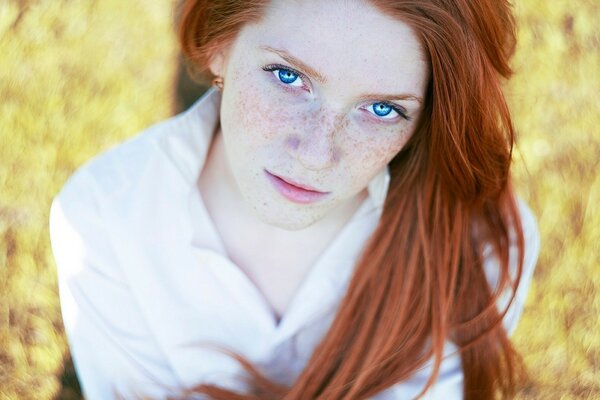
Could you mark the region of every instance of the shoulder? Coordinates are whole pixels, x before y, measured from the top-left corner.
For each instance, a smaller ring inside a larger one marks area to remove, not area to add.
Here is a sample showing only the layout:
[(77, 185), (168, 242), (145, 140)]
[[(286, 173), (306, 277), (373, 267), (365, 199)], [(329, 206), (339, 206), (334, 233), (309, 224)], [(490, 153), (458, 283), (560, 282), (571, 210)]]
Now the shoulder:
[(73, 208), (91, 206), (90, 202), (109, 203), (126, 203), (132, 201), (131, 193), (142, 193), (146, 190), (157, 190), (165, 182), (174, 183), (170, 187), (185, 187), (191, 183), (202, 163), (218, 118), (219, 97), (214, 90), (210, 90), (186, 111), (152, 125), (133, 136), (102, 151), (78, 167), (68, 178), (53, 199), (53, 204), (59, 201), (64, 205)]
[(535, 265), (540, 249), (540, 235), (537, 220), (534, 214), (526, 202), (521, 197), (517, 197), (517, 202), (521, 224), (524, 236), (525, 252), (525, 260), (524, 264), (531, 267), (531, 264)]
[[(539, 239), (539, 235), (536, 215), (535, 214), (524, 198), (517, 193), (513, 193), (514, 202), (517, 208), (517, 215), (523, 231), (525, 237), (535, 241), (537, 239)], [(515, 240), (514, 231), (514, 224), (509, 227), (509, 232), (511, 236), (511, 240), (514, 241)]]
[(133, 188), (142, 190), (145, 184), (156, 184), (160, 179), (177, 180), (189, 185), (195, 178), (206, 154), (215, 127), (218, 122), (218, 93), (210, 90), (186, 111), (152, 125), (133, 136), (101, 152), (80, 166), (65, 183), (61, 191), (76, 191), (94, 183), (96, 188), (107, 200)]
[[(59, 279), (72, 285), (71, 290), (79, 290), (76, 286), (95, 285), (99, 282), (110, 282), (114, 288), (128, 285), (126, 275), (131, 269), (131, 263), (121, 263), (123, 255), (133, 254), (144, 243), (141, 239), (157, 230), (149, 224), (156, 219), (161, 222), (175, 210), (181, 209), (174, 199), (185, 191), (187, 185), (183, 185), (177, 169), (172, 166), (164, 151), (162, 143), (179, 132), (182, 116), (178, 115), (153, 125), (127, 140), (104, 151), (84, 163), (70, 175), (51, 202), (48, 219), (49, 236)], [(63, 289), (63, 293), (68, 293), (68, 289)]]
[[(507, 312), (504, 317), (503, 322), (509, 336), (513, 334), (521, 317), (533, 279), (534, 272), (536, 267), (541, 245), (540, 235), (536, 218), (530, 207), (518, 194), (516, 199), (519, 220), (523, 233), (524, 245), (522, 254), (519, 253), (514, 225), (509, 228), (509, 237), (510, 241), (509, 252), (509, 274), (511, 279), (515, 284), (519, 271), (519, 259), (522, 255), (523, 262), (517, 286), (514, 291), (514, 298), (509, 307), (509, 302), (513, 291), (512, 287), (505, 288), (497, 302), (498, 311), (502, 312), (508, 306)], [(483, 253), (484, 259), (483, 267), (491, 290), (495, 290), (500, 276), (499, 261), (490, 246), (486, 246)]]
[(51, 242), (59, 267), (68, 265), (81, 266), (81, 263), (75, 263), (73, 257), (86, 258), (90, 253), (107, 254), (110, 246), (109, 237), (106, 233), (108, 212), (122, 215), (131, 209), (145, 203), (140, 203), (139, 199), (144, 197), (150, 180), (141, 178), (152, 169), (152, 177), (159, 186), (165, 163), (161, 161), (158, 143), (175, 128), (177, 118), (172, 118), (156, 124), (142, 131), (133, 137), (102, 152), (90, 159), (75, 170), (67, 179), (51, 201), (48, 224)]
[[(533, 282), (533, 277), (539, 256), (541, 245), (540, 234), (536, 217), (532, 211), (523, 199), (518, 196), (517, 201), (523, 234), (524, 242), (522, 270), (518, 285), (515, 292), (515, 306), (507, 312), (505, 325), (510, 336), (513, 334), (520, 318), (531, 286)], [(511, 266), (516, 270), (518, 250), (515, 243), (512, 245), (511, 257), (515, 257), (511, 261)]]
[[(523, 255), (523, 266), (521, 276), (524, 286), (528, 286), (536, 266), (540, 250), (541, 240), (536, 217), (526, 202), (520, 196), (516, 196), (516, 201), (518, 209), (520, 222), (523, 233), (524, 244)], [(511, 244), (510, 249), (511, 265), (511, 275), (515, 275), (517, 271), (519, 253), (517, 243), (516, 236), (512, 228), (510, 234)]]
[(214, 126), (218, 118), (217, 97), (205, 96), (185, 112), (152, 125), (134, 136), (103, 151), (85, 162), (70, 175), (52, 200), (49, 216), (50, 237), (59, 253), (72, 254), (69, 243), (78, 243), (83, 252), (90, 252), (92, 248), (100, 248), (100, 240), (108, 247), (116, 232), (133, 237), (146, 234), (151, 229), (146, 229), (151, 221), (172, 221), (174, 217), (183, 217), (185, 202), (201, 166)]
[[(523, 255), (523, 274), (531, 273), (535, 266), (540, 249), (540, 235), (536, 217), (524, 199), (515, 194), (519, 223), (523, 233), (524, 244)], [(483, 249), (484, 265), (490, 284), (494, 283), (498, 280), (498, 276), (494, 272), (498, 270), (498, 261), (494, 253), (491, 245), (487, 242)], [(519, 256), (517, 238), (515, 226), (514, 222), (508, 228), (509, 241), (510, 272), (512, 276), (516, 275)]]
[(148, 127), (135, 135), (99, 153), (77, 168), (67, 180), (59, 193), (82, 190), (92, 185), (100, 192), (109, 197), (117, 194), (123, 190), (129, 189), (133, 183), (137, 182), (160, 156), (160, 142), (167, 136), (176, 129), (178, 117), (173, 117)]

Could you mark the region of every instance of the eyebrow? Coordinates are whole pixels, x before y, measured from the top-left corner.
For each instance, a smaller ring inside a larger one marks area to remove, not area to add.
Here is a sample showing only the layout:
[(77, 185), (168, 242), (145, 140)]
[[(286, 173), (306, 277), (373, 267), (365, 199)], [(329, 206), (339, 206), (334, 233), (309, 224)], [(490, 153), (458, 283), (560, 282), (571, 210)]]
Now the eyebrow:
[[(297, 67), (313, 77), (322, 84), (327, 82), (327, 80), (323, 74), (301, 61), (284, 50), (265, 45), (261, 45), (260, 48), (262, 49), (276, 54), (289, 63)], [(377, 99), (382, 101), (401, 100), (411, 100), (422, 104), (423, 102), (422, 98), (413, 94), (402, 94), (398, 95), (380, 94), (365, 94), (358, 97), (361, 101)]]
[(320, 73), (316, 70), (301, 61), (284, 50), (275, 48), (268, 46), (263, 45), (259, 47), (262, 49), (274, 53), (278, 55), (283, 59), (289, 63), (297, 66), (304, 71), (310, 75), (315, 77), (315, 79), (321, 83), (326, 83), (327, 79)]

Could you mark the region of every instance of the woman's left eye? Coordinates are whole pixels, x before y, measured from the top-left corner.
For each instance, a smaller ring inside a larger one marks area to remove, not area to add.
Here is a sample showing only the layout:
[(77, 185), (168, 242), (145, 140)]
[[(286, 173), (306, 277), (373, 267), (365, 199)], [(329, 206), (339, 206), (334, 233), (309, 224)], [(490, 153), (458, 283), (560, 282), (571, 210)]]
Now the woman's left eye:
[(286, 68), (282, 66), (276, 65), (271, 65), (263, 68), (263, 70), (272, 72), (277, 78), (281, 82), (288, 86), (302, 87), (304, 84), (301, 75), (297, 72), (291, 69)]
[(383, 119), (393, 119), (399, 116), (403, 117), (404, 119), (408, 119), (404, 111), (391, 104), (383, 102), (376, 102), (365, 108), (373, 114)]

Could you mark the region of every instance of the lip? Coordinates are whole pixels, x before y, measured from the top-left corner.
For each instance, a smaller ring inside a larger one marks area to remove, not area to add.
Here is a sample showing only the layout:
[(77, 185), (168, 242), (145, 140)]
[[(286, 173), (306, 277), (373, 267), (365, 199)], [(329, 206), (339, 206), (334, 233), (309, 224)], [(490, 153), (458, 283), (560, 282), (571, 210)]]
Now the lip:
[(281, 177), (271, 173), (265, 169), (264, 172), (267, 177), (281, 195), (293, 202), (303, 204), (311, 203), (320, 200), (326, 196), (331, 192), (322, 192), (315, 189), (310, 186), (298, 183), (286, 177)]

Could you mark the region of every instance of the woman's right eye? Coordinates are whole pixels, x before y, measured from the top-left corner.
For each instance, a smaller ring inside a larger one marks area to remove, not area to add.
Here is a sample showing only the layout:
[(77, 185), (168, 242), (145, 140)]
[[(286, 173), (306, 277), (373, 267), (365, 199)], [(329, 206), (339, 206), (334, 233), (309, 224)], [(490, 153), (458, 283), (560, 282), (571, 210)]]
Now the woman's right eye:
[(301, 75), (297, 72), (291, 69), (282, 66), (276, 65), (271, 65), (263, 68), (263, 70), (272, 72), (279, 81), (288, 86), (303, 87), (304, 85)]

